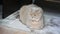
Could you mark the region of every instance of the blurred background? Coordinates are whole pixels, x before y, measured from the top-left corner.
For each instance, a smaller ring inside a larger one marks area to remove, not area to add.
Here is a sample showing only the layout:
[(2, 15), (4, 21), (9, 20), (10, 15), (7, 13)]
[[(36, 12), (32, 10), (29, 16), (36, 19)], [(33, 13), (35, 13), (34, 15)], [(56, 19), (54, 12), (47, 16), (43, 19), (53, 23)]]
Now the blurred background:
[[(31, 4), (32, 2), (32, 0), (0, 0), (0, 18), (5, 18), (11, 14), (15, 12), (21, 8), (21, 6)], [(59, 14), (60, 12), (60, 0), (35, 0), (34, 4), (35, 4), (43, 8), (44, 12), (54, 13)]]
[(2, 17), (2, 0), (0, 0), (0, 20)]

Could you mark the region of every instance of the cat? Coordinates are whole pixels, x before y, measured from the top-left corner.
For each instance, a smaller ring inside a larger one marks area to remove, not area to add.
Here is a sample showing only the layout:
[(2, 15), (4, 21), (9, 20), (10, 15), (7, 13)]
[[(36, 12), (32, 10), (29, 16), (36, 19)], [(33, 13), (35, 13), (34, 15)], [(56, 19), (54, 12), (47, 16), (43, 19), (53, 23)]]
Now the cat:
[(20, 14), (19, 12), (20, 18), (20, 19), (22, 22), (22, 23), (26, 25), (33, 30), (35, 29), (39, 29), (43, 28), (44, 24), (43, 26), (43, 12), (42, 8), (37, 6), (38, 5), (31, 4), (29, 5), (22, 6), (21, 10), (20, 8)]

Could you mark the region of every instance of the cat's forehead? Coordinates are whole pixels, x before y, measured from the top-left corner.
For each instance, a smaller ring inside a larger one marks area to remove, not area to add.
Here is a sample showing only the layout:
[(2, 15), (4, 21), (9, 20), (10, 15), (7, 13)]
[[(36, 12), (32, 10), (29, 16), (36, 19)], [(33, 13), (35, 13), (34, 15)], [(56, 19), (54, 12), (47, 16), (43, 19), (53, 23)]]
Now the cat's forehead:
[(39, 8), (35, 7), (30, 8), (33, 10), (39, 10)]
[(31, 7), (31, 12), (42, 12), (42, 8), (38, 7)]

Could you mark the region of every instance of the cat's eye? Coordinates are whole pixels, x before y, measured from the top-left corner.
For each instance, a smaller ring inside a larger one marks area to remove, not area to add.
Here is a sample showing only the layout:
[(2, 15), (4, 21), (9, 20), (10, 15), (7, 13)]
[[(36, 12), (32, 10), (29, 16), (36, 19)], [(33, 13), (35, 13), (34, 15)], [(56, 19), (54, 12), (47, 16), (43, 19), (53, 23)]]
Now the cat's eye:
[(35, 13), (34, 16), (36, 16)]

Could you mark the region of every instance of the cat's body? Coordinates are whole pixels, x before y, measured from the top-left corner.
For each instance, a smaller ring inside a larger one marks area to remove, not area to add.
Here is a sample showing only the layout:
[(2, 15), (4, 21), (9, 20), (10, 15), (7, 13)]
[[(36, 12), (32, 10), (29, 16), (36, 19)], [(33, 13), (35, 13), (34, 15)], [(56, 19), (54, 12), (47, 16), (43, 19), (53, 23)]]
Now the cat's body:
[(31, 4), (32, 5), (27, 5), (23, 6), (20, 10), (20, 20), (21, 20), (23, 24), (27, 25), (29, 28), (34, 29), (39, 29), (43, 28), (43, 19), (42, 15), (43, 17), (43, 12), (42, 8), (39, 7), (35, 5)]

